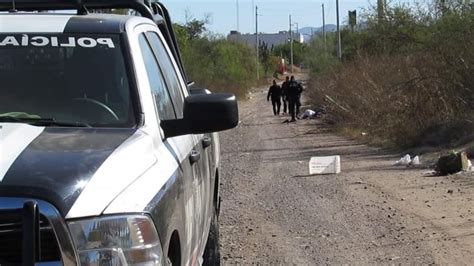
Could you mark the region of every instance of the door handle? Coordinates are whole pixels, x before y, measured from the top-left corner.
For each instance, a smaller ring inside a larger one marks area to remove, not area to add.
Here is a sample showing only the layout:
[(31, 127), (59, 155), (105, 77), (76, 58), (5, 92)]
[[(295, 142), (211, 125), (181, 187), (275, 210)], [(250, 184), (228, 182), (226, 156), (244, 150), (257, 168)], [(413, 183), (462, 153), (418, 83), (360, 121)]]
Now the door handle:
[(201, 155), (199, 151), (193, 150), (192, 149), (190, 156), (189, 155), (190, 163), (193, 164), (199, 161), (201, 157)]
[(209, 147), (210, 145), (211, 147), (212, 141), (211, 137), (207, 136), (205, 136), (202, 141), (203, 148), (205, 149)]

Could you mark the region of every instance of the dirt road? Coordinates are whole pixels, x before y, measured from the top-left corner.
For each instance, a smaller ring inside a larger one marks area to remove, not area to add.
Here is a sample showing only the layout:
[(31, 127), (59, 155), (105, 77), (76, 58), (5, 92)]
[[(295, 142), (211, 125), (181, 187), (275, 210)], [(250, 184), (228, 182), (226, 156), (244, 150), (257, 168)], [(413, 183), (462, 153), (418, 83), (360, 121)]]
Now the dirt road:
[[(237, 129), (221, 134), (222, 150), (222, 178), (221, 182), (222, 210), (220, 218), (222, 259), (225, 265), (244, 264), (296, 264), (300, 265), (319, 264), (437, 264), (466, 265), (474, 263), (474, 175), (468, 174), (449, 177), (434, 177), (426, 175), (426, 170), (391, 166), (402, 154), (390, 154), (385, 151), (360, 144), (329, 133), (327, 126), (315, 120), (287, 124), (281, 123), (288, 118), (272, 116), (270, 104), (266, 102), (266, 89), (260, 89), (253, 92), (253, 99), (239, 103), (241, 123)], [(308, 176), (308, 162), (311, 156), (342, 155), (342, 173), (338, 175), (318, 176)]]

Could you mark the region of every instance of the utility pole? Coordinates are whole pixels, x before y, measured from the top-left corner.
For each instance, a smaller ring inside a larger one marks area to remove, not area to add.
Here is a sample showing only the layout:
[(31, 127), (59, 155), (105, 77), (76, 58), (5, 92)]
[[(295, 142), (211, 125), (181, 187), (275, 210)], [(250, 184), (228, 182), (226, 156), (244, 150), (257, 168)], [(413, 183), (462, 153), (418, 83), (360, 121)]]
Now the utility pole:
[(289, 37), (290, 45), (290, 69), (292, 73), (293, 71), (293, 49), (292, 30), (292, 26), (291, 13), (289, 16), (289, 31), (290, 39)]
[(378, 17), (379, 21), (383, 20), (385, 16), (385, 0), (377, 0), (377, 7)]
[(326, 47), (327, 43), (326, 39), (326, 35), (325, 18), (325, 7), (323, 3), (322, 5), (322, 13), (323, 25), (322, 29), (323, 33), (324, 51), (326, 51)]
[(296, 34), (295, 39), (296, 37), (299, 43), (301, 39), (301, 36), (299, 32), (299, 25), (296, 21), (294, 24), (296, 25)]
[(256, 24), (256, 72), (257, 80), (259, 80), (259, 42), (258, 25), (258, 7), (257, 5), (255, 10)]
[[(255, 10), (255, 3), (254, 2), (256, 1), (252, 0), (252, 6), (251, 10), (252, 8), (251, 14), (253, 14)], [(255, 21), (254, 22), (255, 24)]]
[(338, 43), (337, 45), (338, 57), (341, 61), (342, 57), (342, 53), (341, 38), (340, 26), (339, 15), (339, 0), (336, 0), (336, 4), (337, 26), (337, 34)]

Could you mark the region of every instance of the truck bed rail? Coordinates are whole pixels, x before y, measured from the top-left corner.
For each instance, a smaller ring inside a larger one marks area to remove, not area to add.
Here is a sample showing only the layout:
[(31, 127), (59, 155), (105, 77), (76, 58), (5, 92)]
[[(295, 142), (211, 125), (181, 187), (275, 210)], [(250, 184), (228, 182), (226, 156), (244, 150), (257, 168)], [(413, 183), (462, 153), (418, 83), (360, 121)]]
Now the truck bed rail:
[(153, 19), (152, 4), (150, 0), (0, 0), (0, 11), (10, 11), (14, 10), (19, 11), (36, 11), (59, 10), (77, 10), (81, 12), (88, 9), (113, 9), (126, 8), (135, 10), (143, 16), (148, 18)]

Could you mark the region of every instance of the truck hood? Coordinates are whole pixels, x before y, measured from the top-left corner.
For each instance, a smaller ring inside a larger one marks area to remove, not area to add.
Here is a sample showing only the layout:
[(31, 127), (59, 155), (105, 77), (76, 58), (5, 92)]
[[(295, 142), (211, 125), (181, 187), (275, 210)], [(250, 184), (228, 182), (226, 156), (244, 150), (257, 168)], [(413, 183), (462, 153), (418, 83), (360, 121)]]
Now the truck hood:
[[(80, 128), (47, 128), (15, 123), (0, 123), (0, 197), (25, 197), (45, 200), (53, 204), (63, 216), (67, 215), (81, 197), (84, 192), (93, 190), (93, 195), (89, 192), (89, 197), (95, 197), (95, 200), (110, 201), (152, 165), (156, 160), (152, 151), (152, 143), (150, 137), (135, 129), (102, 129)], [(142, 161), (137, 164), (127, 164), (127, 158), (131, 161), (136, 162), (133, 158), (138, 153)], [(84, 212), (85, 207), (81, 206), (76, 212)], [(116, 175), (116, 173), (126, 173), (127, 176)], [(106, 184), (111, 187), (102, 188)], [(91, 203), (91, 198), (86, 200)]]

